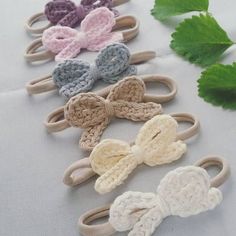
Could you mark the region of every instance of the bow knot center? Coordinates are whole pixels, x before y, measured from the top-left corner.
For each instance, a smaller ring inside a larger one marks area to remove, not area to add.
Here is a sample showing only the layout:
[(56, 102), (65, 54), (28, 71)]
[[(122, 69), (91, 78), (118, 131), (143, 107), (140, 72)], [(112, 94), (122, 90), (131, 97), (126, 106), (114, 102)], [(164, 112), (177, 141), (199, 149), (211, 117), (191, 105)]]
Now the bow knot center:
[(105, 100), (105, 111), (108, 117), (111, 118), (114, 116), (114, 111), (115, 113), (113, 105), (109, 100)]
[(88, 40), (87, 36), (85, 32), (80, 31), (80, 32), (77, 33), (76, 37), (76, 41), (80, 43), (80, 48), (87, 48), (88, 44)]
[(162, 217), (163, 219), (170, 215), (171, 215), (170, 208), (168, 205), (168, 203), (158, 194), (157, 194), (154, 200), (155, 202), (156, 207), (158, 207), (158, 208), (161, 212)]
[(138, 163), (138, 164), (142, 164), (144, 162), (145, 158), (145, 153), (143, 149), (139, 146), (138, 145), (134, 145), (131, 147), (131, 151), (136, 159)]
[(97, 67), (96, 65), (91, 65), (90, 68), (90, 73), (91, 77), (95, 80), (97, 80), (101, 77), (100, 72)]
[(80, 5), (76, 7), (76, 12), (79, 19), (82, 20), (84, 19), (86, 15), (86, 11), (84, 6), (82, 5)]

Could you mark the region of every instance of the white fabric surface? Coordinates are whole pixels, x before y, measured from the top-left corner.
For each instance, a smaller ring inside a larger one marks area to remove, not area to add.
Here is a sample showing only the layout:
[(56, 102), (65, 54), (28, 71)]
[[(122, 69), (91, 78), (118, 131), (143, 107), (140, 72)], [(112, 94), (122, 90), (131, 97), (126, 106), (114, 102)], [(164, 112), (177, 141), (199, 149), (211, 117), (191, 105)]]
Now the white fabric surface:
[[(95, 207), (111, 202), (117, 196), (128, 190), (150, 192), (155, 192), (160, 179), (169, 171), (177, 167), (191, 164), (203, 156), (212, 153), (224, 156), (229, 160), (232, 170), (232, 176), (225, 185), (221, 187), (224, 197), (222, 204), (214, 210), (186, 219), (175, 217), (167, 218), (156, 231), (153, 235), (178, 236), (186, 235), (199, 236), (235, 236), (236, 228), (235, 222), (236, 202), (235, 174), (236, 169), (235, 148), (236, 135), (235, 112), (226, 111), (206, 103), (197, 96), (197, 80), (202, 69), (192, 65), (177, 56), (169, 48), (170, 36), (175, 27), (182, 17), (173, 18), (164, 24), (154, 20), (150, 13), (154, 0), (134, 0), (118, 8), (124, 14), (134, 14), (138, 16), (141, 22), (141, 28), (140, 35), (128, 45), (133, 52), (152, 49), (157, 51), (158, 57), (153, 61), (139, 68), (140, 73), (158, 73), (170, 76), (177, 81), (179, 90), (175, 101), (164, 105), (164, 112), (190, 112), (196, 114), (201, 122), (201, 131), (199, 136), (187, 142), (188, 146), (188, 152), (183, 158), (173, 164), (150, 168), (146, 166), (142, 166), (136, 169), (125, 184), (105, 196), (99, 196), (94, 189), (94, 180), (86, 183), (79, 188), (70, 188), (62, 184), (63, 172), (68, 165), (80, 158), (87, 156), (78, 148), (79, 130), (72, 129), (53, 135), (47, 134), (42, 123), (48, 113), (65, 102), (55, 93), (51, 93), (32, 97), (28, 96), (24, 88), (25, 83), (34, 78), (51, 72), (55, 64), (54, 62), (36, 66), (32, 66), (24, 61), (23, 54), (26, 47), (32, 39), (25, 31), (23, 27), (27, 17), (42, 10), (46, 1), (23, 0), (19, 1), (1, 1), (0, 2), (1, 15), (0, 54), (1, 63), (0, 78), (0, 114), (1, 124), (0, 147), (0, 236), (49, 236), (53, 235), (62, 236), (74, 236), (79, 235), (77, 228), (77, 219), (83, 212)], [(236, 0), (211, 0), (210, 5), (210, 10), (232, 39), (236, 39), (235, 13)], [(135, 138), (139, 128), (142, 124), (120, 120), (112, 122), (102, 138), (111, 137), (129, 141)], [(226, 52), (223, 63), (231, 63), (236, 59), (236, 55), (232, 48)], [(80, 58), (86, 59), (92, 62), (97, 53), (81, 53)]]

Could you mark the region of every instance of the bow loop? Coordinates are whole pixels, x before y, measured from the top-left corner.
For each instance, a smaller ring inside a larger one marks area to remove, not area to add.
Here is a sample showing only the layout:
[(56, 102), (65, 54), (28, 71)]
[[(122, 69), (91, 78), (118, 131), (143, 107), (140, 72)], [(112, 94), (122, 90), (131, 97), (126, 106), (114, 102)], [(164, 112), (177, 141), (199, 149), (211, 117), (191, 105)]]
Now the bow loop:
[(67, 47), (73, 42), (74, 42), (76, 37), (78, 33), (77, 30), (68, 27), (54, 26), (44, 31), (42, 38), (43, 45), (48, 49), (54, 53), (58, 53), (60, 52)]
[(120, 32), (116, 32), (112, 33), (113, 26), (116, 24), (115, 16), (114, 13), (107, 8), (105, 7), (101, 7), (94, 10), (89, 14), (85, 17), (85, 18), (81, 23), (81, 31), (85, 32), (87, 36), (89, 43), (87, 47), (87, 49), (93, 51), (97, 51), (114, 42), (119, 42), (123, 40), (123, 34)]
[(92, 89), (94, 82), (95, 84), (96, 79), (93, 72), (93, 74), (91, 74), (91, 66), (88, 62), (80, 60), (67, 60), (62, 63), (59, 63), (54, 70), (52, 76), (54, 82), (59, 89), (59, 93), (68, 98), (74, 96), (79, 93), (86, 92), (91, 89)]
[(81, 30), (86, 33), (89, 38), (94, 38), (102, 36), (100, 35), (105, 35), (109, 34), (112, 30), (112, 29), (116, 22), (114, 16), (114, 14), (108, 9), (104, 7), (100, 7), (102, 8), (98, 8), (92, 11), (93, 14), (91, 14), (87, 15), (85, 19), (82, 21), (81, 26)]
[(142, 102), (143, 100), (144, 95), (145, 91), (145, 85), (143, 81), (135, 77), (129, 77), (129, 78), (122, 80), (122, 83), (118, 83), (114, 85), (109, 94), (107, 98), (108, 100), (113, 101), (118, 101), (120, 100), (130, 102)]
[(57, 24), (68, 14), (76, 10), (76, 6), (72, 1), (66, 0), (68, 1), (60, 0), (55, 0), (48, 2), (45, 6), (45, 14), (48, 20), (53, 24)]
[(142, 103), (144, 97), (145, 89), (145, 85), (143, 81), (135, 77), (129, 77), (125, 79), (114, 85), (107, 97), (107, 100), (111, 101), (113, 105), (115, 112), (115, 116), (119, 118), (124, 118), (129, 119), (134, 121), (138, 121), (142, 120), (145, 121), (160, 113), (162, 109), (160, 104), (152, 103), (153, 102), (146, 103)]
[(172, 215), (184, 217), (197, 214), (213, 208), (221, 202), (222, 198), (222, 193), (218, 189), (210, 187), (210, 177), (207, 172), (203, 168), (194, 166), (188, 166), (186, 167), (182, 167), (170, 172), (163, 178), (158, 187), (157, 192), (162, 198), (164, 198), (170, 209)]
[(81, 21), (82, 20), (85, 18), (86, 14), (84, 7), (81, 5), (78, 6), (78, 7), (64, 16), (58, 23), (59, 25), (64, 26), (73, 27), (73, 28), (77, 26)]
[(175, 142), (177, 137), (177, 129), (178, 125), (174, 118), (168, 115), (159, 115), (146, 122), (140, 130), (137, 136), (135, 143), (142, 148), (145, 152), (145, 158), (144, 163), (151, 166), (158, 165), (170, 162), (175, 158), (177, 159), (181, 157), (186, 150), (186, 145), (181, 141)]
[(106, 172), (116, 165), (120, 160), (127, 156), (130, 152), (130, 145), (125, 142), (124, 142), (117, 140), (109, 139), (105, 139), (100, 142), (100, 144), (95, 147), (92, 152), (89, 158), (93, 171), (100, 175), (104, 174)]
[(101, 50), (98, 56), (95, 61), (96, 66), (98, 69), (100, 73), (101, 78), (106, 82), (113, 83), (117, 82), (118, 80), (127, 76), (134, 75), (138, 74), (137, 73), (137, 68), (133, 65), (129, 65), (130, 57), (130, 52), (128, 48), (123, 44), (119, 43), (114, 43), (110, 45), (109, 45)]
[(106, 108), (105, 99), (95, 94), (91, 93), (82, 93), (77, 96), (71, 98), (65, 107), (65, 116), (69, 124), (72, 126), (84, 128), (89, 128), (89, 127), (97, 125), (103, 122), (108, 119), (106, 112)]

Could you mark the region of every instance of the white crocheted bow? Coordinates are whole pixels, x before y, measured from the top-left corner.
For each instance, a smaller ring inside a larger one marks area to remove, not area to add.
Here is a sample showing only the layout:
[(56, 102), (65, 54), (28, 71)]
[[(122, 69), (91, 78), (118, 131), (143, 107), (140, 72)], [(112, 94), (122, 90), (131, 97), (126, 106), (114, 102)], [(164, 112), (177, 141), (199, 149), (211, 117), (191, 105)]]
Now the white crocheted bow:
[(98, 51), (106, 46), (111, 43), (115, 42), (119, 42), (123, 40), (123, 36), (122, 32), (111, 32), (113, 27), (116, 23), (114, 13), (105, 7), (101, 7), (92, 11), (85, 17), (81, 24), (81, 27), (79, 32), (76, 30), (69, 27), (63, 26), (54, 26), (44, 31), (42, 38), (42, 42), (45, 48), (56, 54), (55, 60), (58, 61), (72, 58), (77, 56), (82, 48), (85, 48), (91, 51)]
[(174, 118), (169, 115), (157, 115), (145, 123), (139, 132), (133, 146), (131, 146), (127, 143), (119, 140), (109, 139), (101, 141), (93, 150), (89, 158), (93, 171), (100, 175), (95, 184), (95, 190), (102, 194), (109, 192), (117, 186), (123, 183), (123, 182), (128, 176), (139, 164), (144, 163), (150, 166), (160, 165), (162, 164), (169, 163), (178, 159), (186, 152), (186, 144), (182, 141), (176, 141), (177, 135), (177, 127), (178, 125)]
[(109, 221), (113, 228), (118, 231), (124, 231), (131, 230), (127, 236), (148, 236), (152, 234), (162, 221), (166, 217), (171, 215), (175, 216), (186, 217), (200, 213), (215, 208), (222, 200), (222, 192), (216, 188), (210, 187), (210, 177), (203, 168), (194, 166), (188, 166), (186, 167), (182, 167), (168, 173), (161, 181), (156, 194), (152, 193), (131, 192), (127, 192), (117, 198), (112, 205), (110, 209), (110, 216)]

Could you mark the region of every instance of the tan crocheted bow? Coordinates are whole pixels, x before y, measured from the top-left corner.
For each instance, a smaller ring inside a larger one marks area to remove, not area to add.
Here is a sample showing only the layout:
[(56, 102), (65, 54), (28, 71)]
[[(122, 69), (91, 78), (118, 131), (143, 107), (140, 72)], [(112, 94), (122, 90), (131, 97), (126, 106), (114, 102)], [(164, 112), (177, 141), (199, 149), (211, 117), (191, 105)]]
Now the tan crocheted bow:
[(68, 103), (66, 104), (64, 112), (65, 118), (70, 126), (82, 128), (86, 130), (82, 134), (80, 142), (80, 146), (85, 149), (90, 150), (98, 143), (104, 130), (108, 125), (112, 117), (123, 118), (135, 121), (145, 121), (162, 112), (162, 108), (160, 104), (149, 102), (144, 103), (143, 101), (145, 90), (145, 85), (143, 81), (135, 77), (129, 77), (122, 80), (112, 87), (106, 99), (93, 93), (83, 93), (70, 99)]
[(146, 122), (139, 132), (134, 145), (132, 146), (125, 142), (119, 140), (111, 139), (104, 140), (97, 145), (93, 150), (89, 158), (93, 171), (101, 176), (96, 180), (95, 187), (96, 191), (102, 194), (109, 192), (122, 183), (135, 168), (140, 164), (144, 163), (150, 166), (160, 165), (162, 164), (169, 163), (178, 159), (186, 152), (186, 144), (180, 140), (176, 141), (177, 137), (177, 129), (178, 125), (175, 119), (169, 115), (159, 115)]

